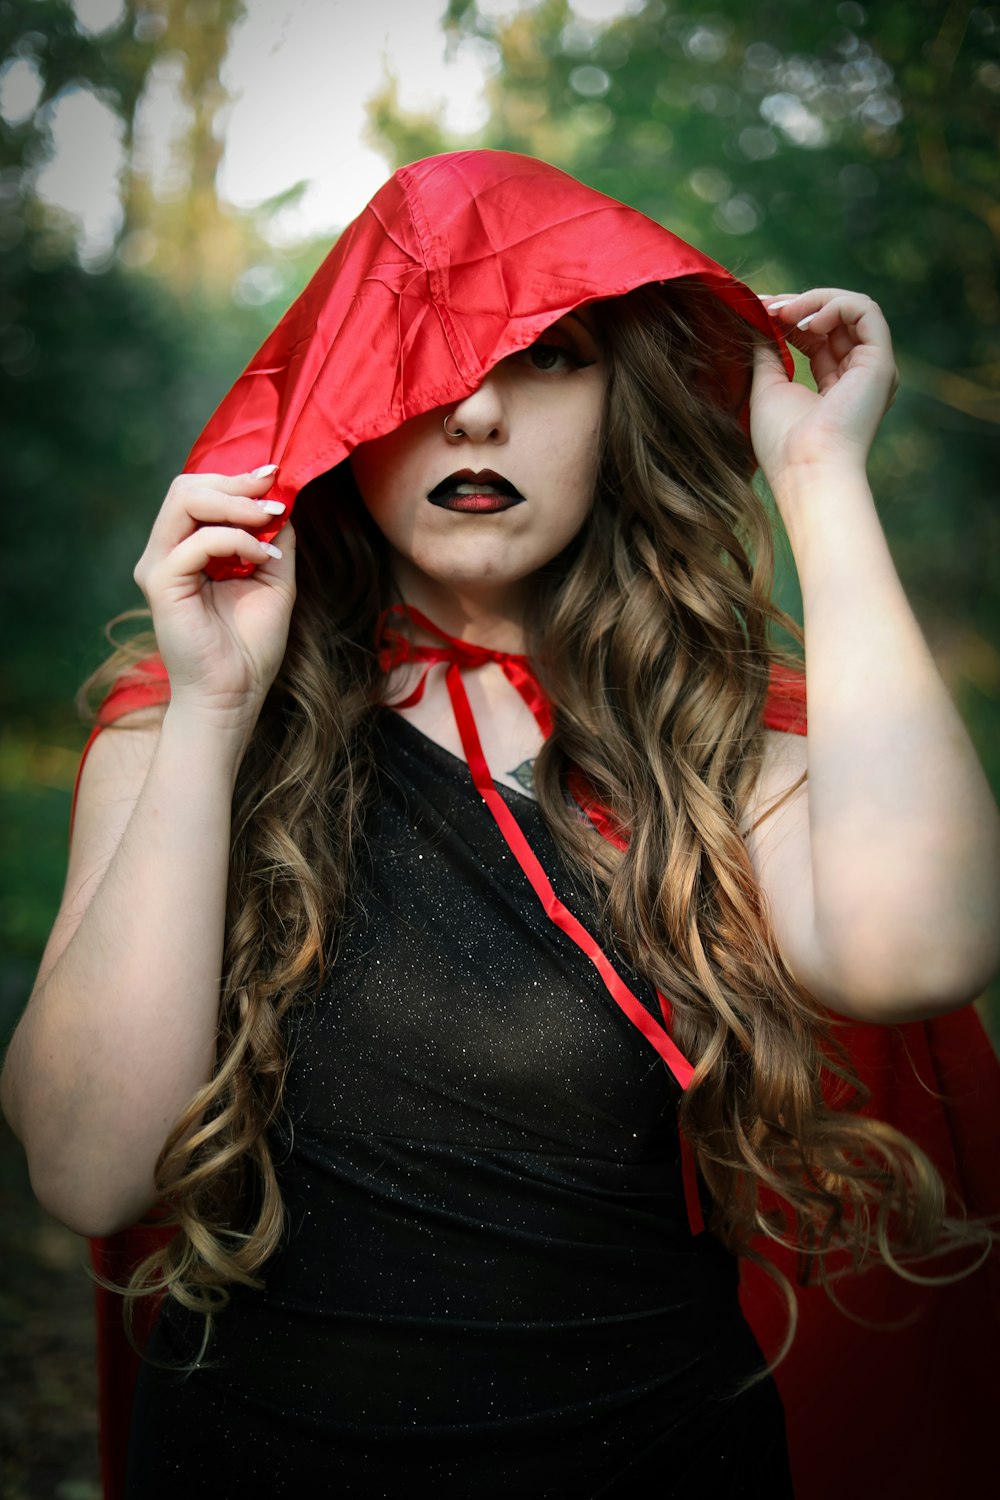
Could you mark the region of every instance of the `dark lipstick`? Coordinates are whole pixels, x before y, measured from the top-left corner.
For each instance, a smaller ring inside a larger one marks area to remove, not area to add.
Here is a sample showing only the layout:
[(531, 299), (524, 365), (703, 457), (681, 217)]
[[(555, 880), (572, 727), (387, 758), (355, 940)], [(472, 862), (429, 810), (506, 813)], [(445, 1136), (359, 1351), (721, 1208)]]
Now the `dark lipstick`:
[(478, 471), (464, 469), (453, 473), (433, 488), (427, 496), (430, 503), (449, 510), (481, 514), (490, 514), (506, 510), (523, 501), (525, 497), (503, 476), (489, 469)]

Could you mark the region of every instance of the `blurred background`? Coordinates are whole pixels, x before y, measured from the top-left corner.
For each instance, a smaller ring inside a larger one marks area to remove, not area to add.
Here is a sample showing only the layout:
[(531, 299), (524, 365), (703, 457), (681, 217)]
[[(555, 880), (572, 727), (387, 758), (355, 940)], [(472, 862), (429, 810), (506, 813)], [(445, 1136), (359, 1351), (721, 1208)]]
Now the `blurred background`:
[[(865, 289), (885, 308), (896, 339), (903, 388), (872, 455), (876, 494), (898, 568), (993, 781), (1000, 788), (1000, 509), (1000, 322), (998, 318), (1000, 7), (961, 0), (755, 0), (366, 0), (0, 0), (0, 429), (10, 530), (0, 571), (0, 622), (8, 645), (0, 686), (0, 1039), (9, 1035), (26, 997), (60, 894), (72, 782), (84, 730), (72, 704), (76, 687), (102, 656), (104, 622), (141, 601), (130, 575), (163, 494), (213, 407), (346, 225), (396, 165), (438, 151), (480, 144), (539, 155), (668, 225), (764, 292), (831, 284)], [(97, 1496), (88, 1294), (78, 1242), (33, 1206), (17, 1147), (5, 1133), (0, 1158), (1, 1253), (7, 1274), (0, 1295), (0, 1491), (11, 1500)], [(786, 560), (779, 585), (783, 604), (797, 611), (796, 583)], [(981, 1002), (995, 1040), (1000, 1029), (1000, 997)]]

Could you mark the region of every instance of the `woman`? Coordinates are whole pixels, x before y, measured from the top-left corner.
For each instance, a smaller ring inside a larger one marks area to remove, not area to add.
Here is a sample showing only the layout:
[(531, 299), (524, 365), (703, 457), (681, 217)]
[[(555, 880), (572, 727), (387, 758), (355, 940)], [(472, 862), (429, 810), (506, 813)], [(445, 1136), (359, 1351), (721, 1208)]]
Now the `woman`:
[[(827, 289), (762, 301), (670, 233), (536, 161), (484, 151), (439, 158), (401, 170), (350, 229), (214, 416), (164, 503), (135, 576), (149, 599), (159, 656), (120, 682), (102, 714), (135, 730), (96, 739), (82, 777), (67, 894), (5, 1073), (5, 1110), (27, 1146), (38, 1196), (80, 1233), (109, 1235), (166, 1200), (181, 1230), (162, 1253), (167, 1300), (136, 1395), (128, 1494), (393, 1494), (431, 1484), (439, 1495), (617, 1496), (650, 1479), (666, 1494), (789, 1495), (781, 1406), (738, 1305), (736, 1259), (763, 1228), (812, 1252), (896, 1263), (957, 1242), (935, 1168), (901, 1134), (850, 1109), (853, 1075), (831, 1036), (826, 1011), (887, 1025), (950, 1011), (972, 998), (996, 969), (997, 817), (980, 769), (894, 577), (864, 477), (865, 455), (896, 384), (888, 331), (869, 298)], [(763, 724), (794, 726), (797, 685), (772, 648), (768, 526), (748, 484), (755, 456), (776, 496), (802, 577), (811, 702), (809, 745)], [(809, 357), (819, 392), (791, 382), (784, 334)]]

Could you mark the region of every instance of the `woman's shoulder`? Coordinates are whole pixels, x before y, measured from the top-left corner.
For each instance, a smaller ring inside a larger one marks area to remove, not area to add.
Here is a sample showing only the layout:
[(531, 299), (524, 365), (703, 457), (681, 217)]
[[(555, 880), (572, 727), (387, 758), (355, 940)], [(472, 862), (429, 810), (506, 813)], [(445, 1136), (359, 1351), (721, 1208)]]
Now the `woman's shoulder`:
[[(154, 654), (137, 661), (116, 677), (97, 709), (94, 724), (81, 754), (73, 792), (70, 826), (79, 846), (79, 834), (94, 814), (103, 819), (110, 801), (120, 805), (128, 802), (132, 791), (138, 794), (154, 752), (163, 713), (170, 696), (169, 678), (161, 658)], [(128, 733), (110, 734), (104, 732), (112, 726)]]
[[(762, 718), (764, 732), (759, 771), (742, 818), (742, 824), (752, 856), (758, 858), (768, 837), (778, 837), (777, 828), (781, 825), (781, 837), (788, 835), (788, 820), (807, 816), (806, 774), (807, 770), (807, 711), (805, 674), (798, 668), (777, 664), (772, 667)], [(772, 815), (783, 811), (785, 818), (772, 820)]]

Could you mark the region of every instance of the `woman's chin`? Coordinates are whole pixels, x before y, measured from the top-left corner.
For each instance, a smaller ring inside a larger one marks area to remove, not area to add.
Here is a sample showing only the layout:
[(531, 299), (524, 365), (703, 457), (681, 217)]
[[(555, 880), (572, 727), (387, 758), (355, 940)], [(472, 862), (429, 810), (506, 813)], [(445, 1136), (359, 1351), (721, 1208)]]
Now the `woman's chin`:
[(403, 571), (415, 579), (420, 578), (435, 591), (444, 590), (470, 596), (479, 593), (492, 597), (510, 591), (516, 593), (521, 591), (535, 572), (544, 565), (544, 561), (524, 560), (520, 566), (512, 559), (509, 549), (481, 548), (477, 556), (470, 558), (458, 556), (409, 560), (409, 565)]

